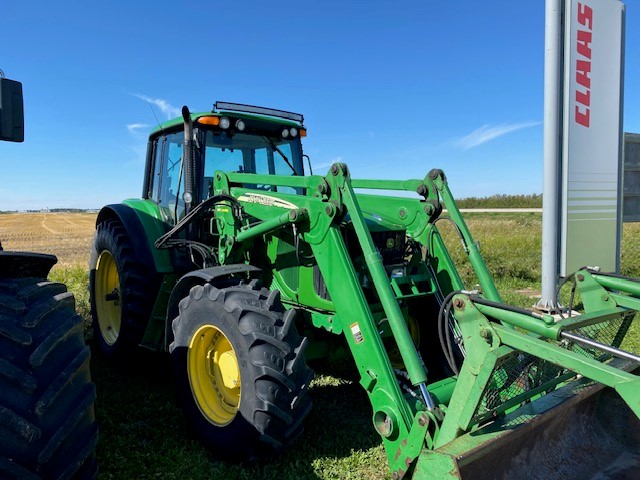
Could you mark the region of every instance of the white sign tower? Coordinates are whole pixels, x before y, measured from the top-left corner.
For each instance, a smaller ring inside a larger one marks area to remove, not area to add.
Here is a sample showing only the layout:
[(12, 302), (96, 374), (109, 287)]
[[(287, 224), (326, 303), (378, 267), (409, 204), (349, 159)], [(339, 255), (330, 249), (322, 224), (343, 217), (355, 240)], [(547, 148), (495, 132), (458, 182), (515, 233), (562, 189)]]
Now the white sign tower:
[(545, 63), (543, 238), (542, 271), (542, 298), (537, 307), (552, 310), (556, 308), (555, 291), (559, 276), (564, 276), (585, 265), (601, 267), (605, 271), (619, 271), (621, 217), (622, 99), (623, 95), (624, 5), (618, 0), (546, 0)]

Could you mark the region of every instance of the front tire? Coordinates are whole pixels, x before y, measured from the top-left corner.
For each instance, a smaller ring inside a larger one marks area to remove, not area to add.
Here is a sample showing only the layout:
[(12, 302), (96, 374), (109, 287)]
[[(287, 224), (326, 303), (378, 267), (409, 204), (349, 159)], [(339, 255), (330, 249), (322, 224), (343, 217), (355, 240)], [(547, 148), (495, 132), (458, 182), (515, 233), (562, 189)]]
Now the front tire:
[(91, 382), (89, 367), (90, 350), (85, 344), (82, 318), (75, 313), (75, 301), (64, 285), (36, 278), (0, 279), (0, 478), (19, 479), (76, 479), (95, 478), (97, 474), (95, 451), (98, 435), (94, 414), (95, 387)]
[(101, 223), (97, 226), (90, 257), (90, 300), (94, 331), (101, 353), (111, 360), (117, 362), (125, 362), (130, 359), (141, 342), (152, 311), (155, 298), (154, 291), (154, 276), (150, 276), (146, 268), (138, 259), (132, 241), (123, 225), (117, 220), (111, 219)]
[(175, 369), (178, 392), (189, 429), (220, 458), (239, 461), (263, 458), (279, 452), (287, 447), (302, 433), (304, 420), (312, 408), (307, 388), (314, 374), (304, 361), (304, 350), (308, 341), (298, 335), (294, 322), (294, 310), (285, 311), (279, 300), (279, 292), (261, 288), (253, 282), (220, 289), (208, 284), (194, 287), (179, 304), (179, 315), (173, 322), (174, 341), (170, 347)]

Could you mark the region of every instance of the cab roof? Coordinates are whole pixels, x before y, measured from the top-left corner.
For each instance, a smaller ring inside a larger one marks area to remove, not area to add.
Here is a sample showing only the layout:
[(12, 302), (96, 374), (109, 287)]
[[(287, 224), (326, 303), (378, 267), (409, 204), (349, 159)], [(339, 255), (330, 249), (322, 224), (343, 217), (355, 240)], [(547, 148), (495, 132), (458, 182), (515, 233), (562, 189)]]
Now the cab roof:
[[(227, 102), (215, 102), (213, 110), (206, 112), (198, 112), (190, 114), (191, 120), (195, 123), (200, 117), (212, 116), (221, 117), (225, 116), (236, 119), (249, 119), (263, 121), (290, 127), (304, 128), (302, 115), (281, 110)], [(151, 131), (151, 136), (163, 131), (173, 129), (179, 125), (183, 125), (184, 121), (182, 117), (177, 117), (160, 124)]]

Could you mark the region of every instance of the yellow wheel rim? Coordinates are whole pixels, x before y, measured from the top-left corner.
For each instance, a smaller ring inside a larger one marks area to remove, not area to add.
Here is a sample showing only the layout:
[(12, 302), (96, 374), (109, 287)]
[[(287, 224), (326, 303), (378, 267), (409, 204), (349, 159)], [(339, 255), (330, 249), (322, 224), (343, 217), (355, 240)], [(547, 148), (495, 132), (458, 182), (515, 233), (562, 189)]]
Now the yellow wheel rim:
[(187, 358), (187, 366), (190, 385), (195, 401), (203, 415), (213, 424), (217, 426), (225, 426), (233, 420), (239, 408), (241, 391), (240, 382), (240, 372), (235, 351), (226, 336), (219, 329), (212, 325), (203, 325), (195, 332), (190, 341)]
[(105, 250), (100, 254), (95, 267), (95, 286), (94, 290), (97, 319), (101, 335), (105, 342), (109, 345), (113, 345), (118, 338), (120, 331), (122, 310), (121, 312), (120, 285), (119, 276), (115, 260), (111, 253)]

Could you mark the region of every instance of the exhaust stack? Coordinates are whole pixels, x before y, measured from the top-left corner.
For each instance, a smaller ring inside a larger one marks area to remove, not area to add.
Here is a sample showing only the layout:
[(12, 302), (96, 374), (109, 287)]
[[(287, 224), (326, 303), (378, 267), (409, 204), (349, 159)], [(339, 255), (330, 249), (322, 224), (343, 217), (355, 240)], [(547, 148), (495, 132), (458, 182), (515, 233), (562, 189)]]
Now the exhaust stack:
[(186, 105), (182, 107), (182, 114), (184, 121), (184, 136), (183, 153), (185, 184), (185, 190), (183, 195), (183, 199), (185, 204), (185, 215), (191, 211), (194, 198), (195, 184), (194, 176), (195, 174), (195, 161), (193, 153), (193, 125), (190, 114), (189, 108)]

